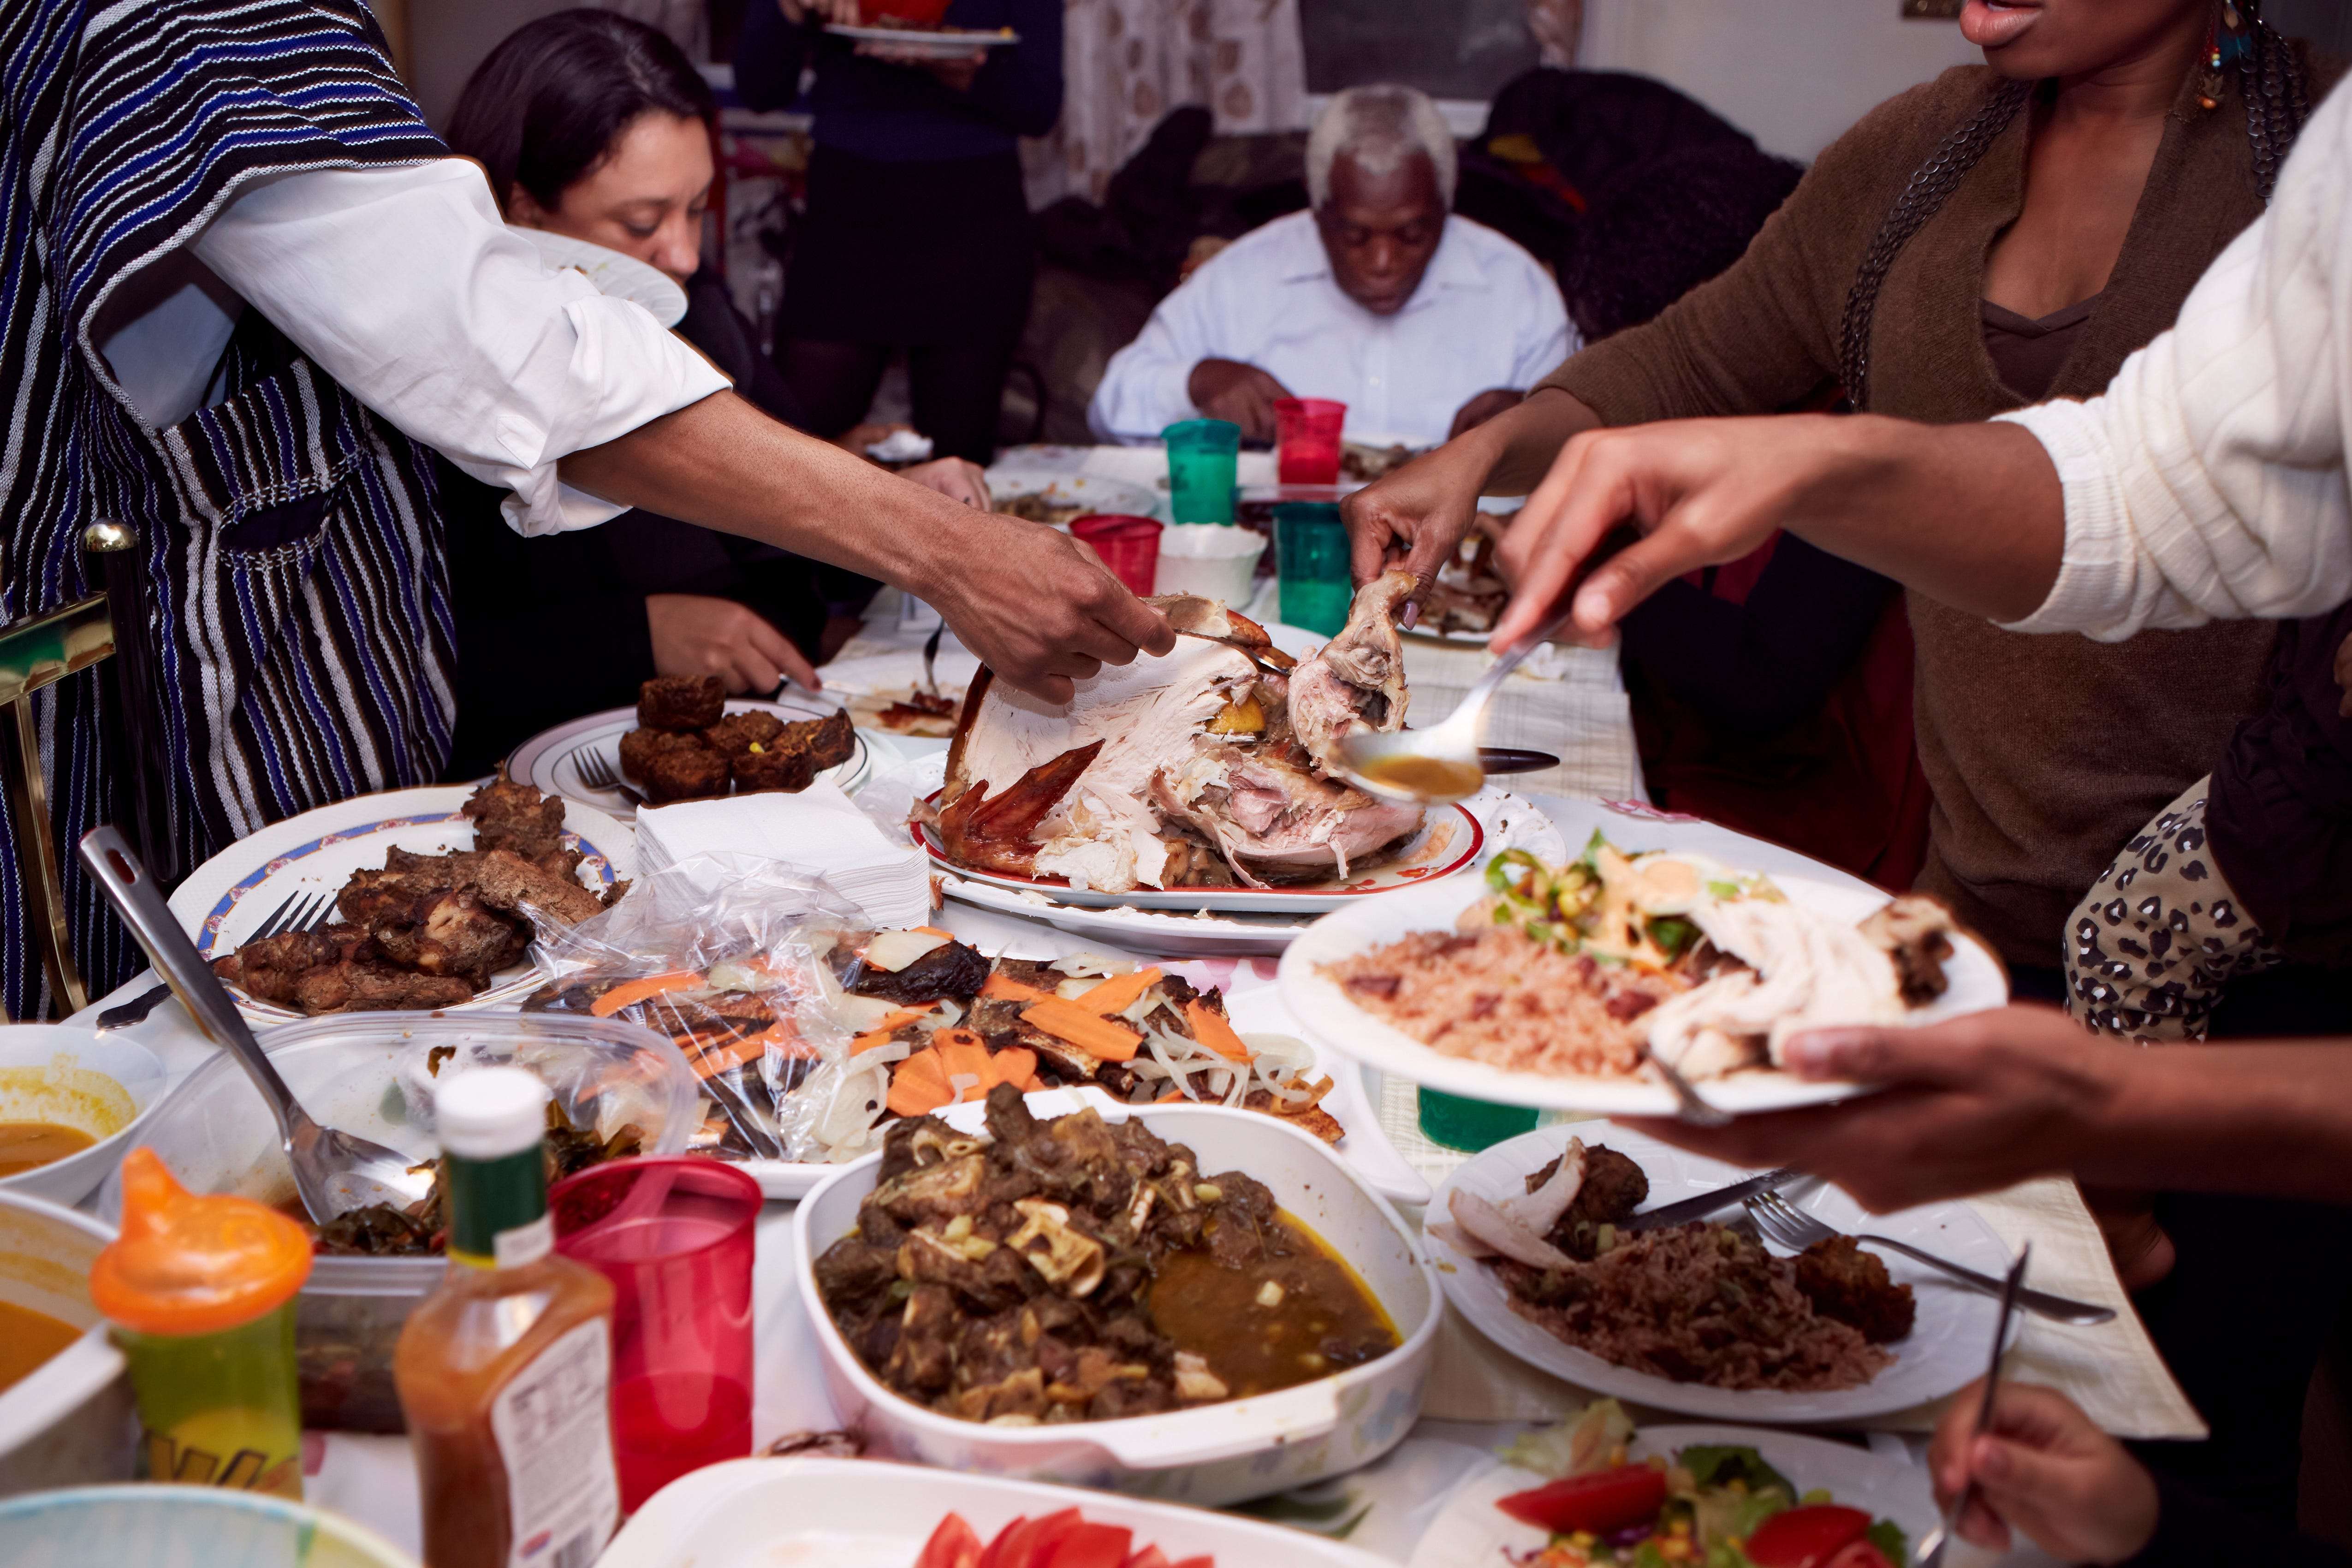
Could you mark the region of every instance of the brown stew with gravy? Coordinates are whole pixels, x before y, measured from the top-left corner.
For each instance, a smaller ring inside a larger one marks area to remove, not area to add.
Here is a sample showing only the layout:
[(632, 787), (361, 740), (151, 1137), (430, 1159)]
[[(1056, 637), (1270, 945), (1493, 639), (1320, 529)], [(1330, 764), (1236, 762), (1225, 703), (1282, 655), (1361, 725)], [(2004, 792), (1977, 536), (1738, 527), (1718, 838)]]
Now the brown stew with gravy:
[(1148, 1300), (1152, 1323), (1181, 1350), (1199, 1353), (1235, 1398), (1267, 1393), (1306, 1383), (1394, 1348), (1401, 1342), (1393, 1325), (1353, 1269), (1331, 1252), (1313, 1231), (1287, 1212), (1277, 1210), (1265, 1233), (1264, 1256), (1248, 1268), (1226, 1268), (1205, 1250), (1175, 1251), (1160, 1261)]

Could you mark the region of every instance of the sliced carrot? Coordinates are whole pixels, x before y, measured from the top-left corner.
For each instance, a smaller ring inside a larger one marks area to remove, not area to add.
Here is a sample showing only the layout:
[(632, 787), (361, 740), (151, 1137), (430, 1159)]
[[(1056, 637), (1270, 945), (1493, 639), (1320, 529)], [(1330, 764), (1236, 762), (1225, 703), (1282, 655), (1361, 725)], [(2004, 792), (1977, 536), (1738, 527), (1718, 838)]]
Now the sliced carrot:
[(676, 971), (622, 983), (595, 998), (591, 1005), (590, 1011), (593, 1016), (609, 1016), (625, 1008), (666, 993), (704, 984), (705, 978), (701, 973), (690, 971)]
[(1134, 1057), (1141, 1039), (1139, 1033), (1105, 1018), (1075, 1002), (1048, 996), (1023, 1010), (1021, 1019), (1044, 1032), (1076, 1046), (1100, 1060), (1127, 1061)]
[(1180, 1091), (1171, 1090), (1160, 1098), (1152, 1103), (1162, 1104), (1181, 1103), (1188, 1098)]
[(703, 1051), (690, 1062), (698, 1078), (707, 1080), (716, 1075), (755, 1059), (763, 1053), (764, 1047), (755, 1039), (745, 1039), (728, 1045), (715, 1046)]
[(1036, 1075), (1037, 1058), (1034, 1052), (1024, 1047), (1009, 1047), (994, 1053), (990, 1061), (992, 1077), (987, 1080), (990, 1084), (1007, 1083), (1028, 1093), (1043, 1088)]
[(1124, 975), (1109, 977), (1074, 999), (1076, 1005), (1102, 1017), (1120, 1013), (1139, 1000), (1163, 977), (1159, 967), (1150, 967)]
[(1236, 1061), (1248, 1061), (1254, 1058), (1254, 1054), (1233, 1028), (1228, 1019), (1198, 999), (1186, 1003), (1185, 1013), (1196, 1041), (1219, 1055)]
[(954, 1089), (957, 1078), (970, 1078), (972, 1081), (961, 1089), (958, 1098), (964, 1100), (983, 1099), (992, 1080), (989, 1055), (984, 1044), (972, 1040), (943, 1042), (934, 1047), (950, 1088)]
[(1013, 980), (1000, 973), (992, 973), (980, 992), (981, 996), (988, 999), (1032, 1002), (1045, 1000), (1051, 994)]
[(930, 1009), (907, 1009), (901, 1008), (885, 1016), (876, 1027), (855, 1037), (851, 1043), (851, 1054), (855, 1056), (873, 1047), (888, 1043), (897, 1030), (925, 1016)]
[(920, 1116), (950, 1103), (954, 1098), (946, 1072), (936, 1051), (927, 1048), (906, 1058), (895, 1067), (886, 1103), (890, 1110), (902, 1117)]
[(957, 941), (953, 934), (942, 929), (923, 925), (905, 929), (926, 934), (935, 935), (950, 942)]

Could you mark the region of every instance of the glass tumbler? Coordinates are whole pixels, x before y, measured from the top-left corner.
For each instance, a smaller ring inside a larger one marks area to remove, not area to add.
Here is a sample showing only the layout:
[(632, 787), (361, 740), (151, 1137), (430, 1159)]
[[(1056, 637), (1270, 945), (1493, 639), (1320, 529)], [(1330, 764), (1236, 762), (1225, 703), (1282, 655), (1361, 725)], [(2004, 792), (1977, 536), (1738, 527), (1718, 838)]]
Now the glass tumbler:
[(1177, 523), (1232, 523), (1234, 520), (1240, 426), (1229, 421), (1197, 418), (1169, 426), (1162, 432), (1170, 466), (1172, 519)]
[(705, 1159), (672, 1156), (612, 1162), (580, 1173), (557, 1184), (549, 1196), (560, 1253), (604, 1273), (616, 1289), (613, 1321), (612, 1426), (625, 1514), (635, 1510), (668, 1481), (709, 1464), (749, 1456), (751, 1447), (752, 1345), (751, 1291), (755, 1224), (764, 1200), (757, 1182), (738, 1168)]

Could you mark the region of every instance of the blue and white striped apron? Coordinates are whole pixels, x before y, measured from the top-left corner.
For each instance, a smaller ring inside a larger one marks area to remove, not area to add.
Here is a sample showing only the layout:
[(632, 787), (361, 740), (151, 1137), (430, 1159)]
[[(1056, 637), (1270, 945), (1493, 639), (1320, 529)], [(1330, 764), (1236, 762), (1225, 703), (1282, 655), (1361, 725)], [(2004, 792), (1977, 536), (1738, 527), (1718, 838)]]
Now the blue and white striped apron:
[[(89, 521), (113, 517), (138, 529), (149, 584), (149, 624), (117, 631), (146, 641), (165, 710), (136, 717), (169, 752), (171, 831), (194, 863), (275, 819), (365, 791), (431, 782), (447, 756), (454, 715), (453, 643), (441, 521), (428, 456), (293, 350), (250, 310), (229, 350), (226, 399), (161, 431), (145, 426), (115, 384), (92, 341), (92, 321), (123, 281), (189, 241), (249, 181), (291, 171), (408, 163), (446, 154), (393, 73), (363, 0), (8, 0), (0, 6), (0, 623), (40, 613), (89, 593), (79, 540)], [(81, 672), (42, 693), (37, 713), (76, 961), (93, 995), (122, 982), (143, 962), (71, 854), (81, 834), (121, 812), (123, 760), (107, 754), (95, 672)], [(0, 1005), (12, 1018), (39, 1017), (50, 1004), (5, 798), (0, 798)]]

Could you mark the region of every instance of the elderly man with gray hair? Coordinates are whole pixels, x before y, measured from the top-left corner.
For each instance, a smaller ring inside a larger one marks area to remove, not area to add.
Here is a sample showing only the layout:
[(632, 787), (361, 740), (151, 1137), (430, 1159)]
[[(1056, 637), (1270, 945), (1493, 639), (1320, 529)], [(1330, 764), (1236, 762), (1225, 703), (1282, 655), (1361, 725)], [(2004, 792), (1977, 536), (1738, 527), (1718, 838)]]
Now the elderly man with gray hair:
[(1275, 400), (1294, 395), (1345, 401), (1349, 437), (1432, 447), (1517, 403), (1523, 391), (1579, 347), (1555, 283), (1530, 255), (1502, 235), (1450, 213), (1456, 175), (1456, 146), (1433, 101), (1405, 86), (1368, 86), (1339, 93), (1315, 121), (1306, 156), (1311, 210), (1272, 221), (1218, 253), (1160, 304), (1139, 337), (1112, 358), (1088, 414), (1097, 435), (1114, 441), (1150, 441), (1170, 423), (1202, 416), (1234, 421), (1250, 440), (1273, 439)]

